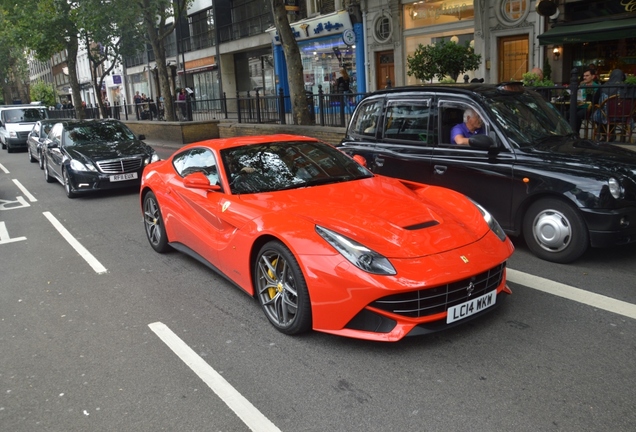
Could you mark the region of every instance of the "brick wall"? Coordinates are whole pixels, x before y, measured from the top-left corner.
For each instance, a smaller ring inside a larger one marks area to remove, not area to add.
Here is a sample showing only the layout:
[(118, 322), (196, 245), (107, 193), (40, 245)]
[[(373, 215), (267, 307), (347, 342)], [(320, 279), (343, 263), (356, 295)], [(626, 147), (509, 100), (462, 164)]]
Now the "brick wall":
[(310, 136), (316, 138), (333, 145), (338, 144), (344, 138), (345, 132), (345, 128), (335, 127), (307, 126), (290, 125), (268, 124), (252, 124), (242, 123), (220, 122), (218, 125), (219, 136), (222, 138), (241, 136), (275, 134), (281, 133)]
[(185, 144), (219, 137), (223, 138), (239, 136), (276, 134), (280, 133), (311, 136), (336, 146), (344, 138), (345, 128), (335, 127), (307, 126), (268, 124), (235, 123), (226, 121), (212, 120), (210, 121), (188, 122), (142, 121), (123, 121), (136, 135), (143, 134), (149, 141), (158, 142), (165, 142)]

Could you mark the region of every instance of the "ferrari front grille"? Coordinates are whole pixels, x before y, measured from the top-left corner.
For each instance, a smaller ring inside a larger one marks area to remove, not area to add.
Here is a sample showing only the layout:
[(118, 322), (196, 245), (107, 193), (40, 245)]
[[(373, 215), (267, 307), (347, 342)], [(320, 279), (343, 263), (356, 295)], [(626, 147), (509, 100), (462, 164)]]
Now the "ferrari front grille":
[(467, 279), (440, 286), (428, 288), (410, 292), (387, 296), (372, 302), (370, 306), (399, 315), (414, 318), (419, 318), (447, 311), (451, 307), (490, 292), (498, 287), (502, 281), (505, 266), (505, 262), (489, 270)]
[(104, 173), (111, 174), (124, 173), (138, 170), (142, 165), (142, 158), (138, 157), (134, 157), (136, 158), (131, 158), (100, 161), (96, 163), (100, 171)]

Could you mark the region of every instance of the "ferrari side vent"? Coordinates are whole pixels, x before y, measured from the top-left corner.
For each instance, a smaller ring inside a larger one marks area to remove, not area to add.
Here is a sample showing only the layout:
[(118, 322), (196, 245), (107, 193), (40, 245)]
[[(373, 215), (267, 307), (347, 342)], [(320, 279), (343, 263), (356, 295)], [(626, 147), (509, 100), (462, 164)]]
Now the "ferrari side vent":
[(424, 222), (404, 227), (405, 230), (418, 230), (427, 228), (438, 225), (440, 223), (439, 222), (435, 220), (431, 220), (431, 221)]
[(496, 267), (467, 279), (436, 287), (427, 288), (421, 290), (387, 296), (373, 302), (369, 306), (399, 315), (414, 318), (419, 318), (447, 311), (451, 307), (492, 291), (502, 284), (505, 262)]

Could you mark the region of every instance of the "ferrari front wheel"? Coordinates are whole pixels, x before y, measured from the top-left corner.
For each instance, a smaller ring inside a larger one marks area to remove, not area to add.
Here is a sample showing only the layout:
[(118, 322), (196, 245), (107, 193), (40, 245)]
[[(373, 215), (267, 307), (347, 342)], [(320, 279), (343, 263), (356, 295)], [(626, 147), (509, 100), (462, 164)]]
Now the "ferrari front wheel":
[(170, 249), (162, 216), (156, 196), (152, 192), (148, 192), (144, 197), (143, 203), (144, 223), (145, 231), (149, 242), (152, 248), (157, 252), (162, 253), (166, 252)]
[(308, 331), (311, 327), (312, 321), (310, 300), (306, 283), (298, 263), (290, 250), (278, 241), (271, 241), (264, 245), (258, 253), (254, 268), (256, 294), (267, 318), (276, 329), (285, 334), (294, 335)]

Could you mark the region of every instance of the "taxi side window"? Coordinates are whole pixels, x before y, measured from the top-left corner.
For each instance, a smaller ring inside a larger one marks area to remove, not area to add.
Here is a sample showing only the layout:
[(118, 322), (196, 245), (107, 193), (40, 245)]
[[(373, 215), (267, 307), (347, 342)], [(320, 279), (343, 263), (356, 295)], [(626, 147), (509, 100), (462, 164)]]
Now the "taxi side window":
[(377, 125), (380, 124), (380, 118), (384, 99), (380, 99), (378, 100), (370, 101), (365, 103), (363, 102), (358, 109), (354, 118), (351, 123), (350, 131), (355, 134), (368, 136), (371, 137), (375, 137), (377, 130)]
[(217, 164), (214, 155), (210, 150), (203, 148), (193, 148), (178, 155), (173, 158), (173, 165), (177, 173), (182, 177), (183, 177), (196, 172), (201, 172), (207, 177), (211, 185), (218, 185), (219, 183)]
[[(443, 101), (439, 104), (439, 144), (446, 145), (456, 145), (451, 136), (451, 131), (455, 126), (464, 122), (463, 117), (465, 109), (472, 108), (482, 118), (484, 131), (485, 130), (487, 134), (488, 128), (483, 115), (477, 108), (464, 103)], [(436, 130), (438, 125), (435, 125)]]
[(428, 100), (405, 100), (403, 101), (396, 101), (389, 103), (387, 107), (384, 128), (384, 138), (388, 140), (397, 140), (417, 142), (420, 145), (434, 145), (434, 141), (429, 133), (429, 123), (431, 116), (430, 104)]

